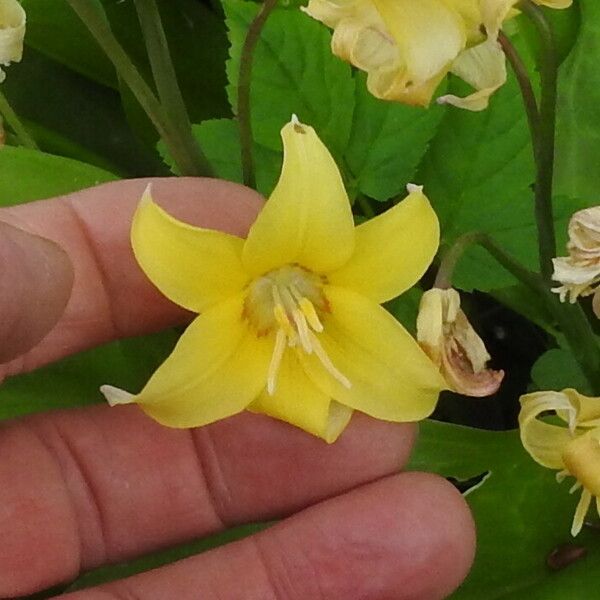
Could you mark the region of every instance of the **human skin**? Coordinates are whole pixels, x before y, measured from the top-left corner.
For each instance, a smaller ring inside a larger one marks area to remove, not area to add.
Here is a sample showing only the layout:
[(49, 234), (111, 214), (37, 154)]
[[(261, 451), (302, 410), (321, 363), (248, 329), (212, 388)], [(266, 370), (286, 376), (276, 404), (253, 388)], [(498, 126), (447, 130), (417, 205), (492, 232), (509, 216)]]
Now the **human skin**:
[[(60, 597), (71, 600), (151, 599), (254, 600), (434, 600), (448, 596), (464, 578), (472, 562), (475, 544), (474, 526), (466, 504), (458, 492), (442, 478), (424, 473), (401, 473), (417, 435), (415, 425), (379, 422), (357, 413), (337, 443), (330, 445), (286, 424), (248, 412), (196, 430), (172, 430), (154, 423), (135, 406), (100, 406), (48, 413), (4, 423), (0, 430), (0, 598), (12, 598), (72, 580), (83, 571), (207, 535), (240, 523), (278, 519), (279, 523), (254, 536), (156, 570), (96, 588)], [(130, 219), (148, 180), (132, 180), (108, 184), (67, 196), (0, 210), (0, 308), (13, 318), (0, 328), (2, 359), (13, 358), (0, 367), (0, 378), (24, 372), (110, 340), (152, 332), (189, 321), (191, 315), (170, 303), (148, 282), (134, 260), (129, 243)], [(244, 236), (263, 202), (258, 194), (240, 186), (215, 180), (179, 178), (153, 180), (156, 200), (180, 220)]]

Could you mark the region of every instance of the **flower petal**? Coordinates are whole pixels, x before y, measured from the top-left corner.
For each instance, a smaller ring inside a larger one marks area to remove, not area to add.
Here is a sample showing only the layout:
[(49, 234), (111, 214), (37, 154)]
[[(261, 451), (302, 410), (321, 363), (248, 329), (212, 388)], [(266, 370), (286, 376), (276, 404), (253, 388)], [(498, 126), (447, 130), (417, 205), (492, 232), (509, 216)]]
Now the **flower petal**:
[(534, 460), (543, 466), (554, 469), (564, 469), (562, 454), (566, 447), (573, 438), (568, 428), (550, 424), (538, 419), (541, 414), (547, 411), (565, 411), (571, 430), (575, 425), (575, 408), (564, 393), (546, 391), (523, 395), (520, 400), (522, 407), (519, 416), (520, 434), (522, 443), (524, 447)]
[(248, 407), (249, 410), (265, 414), (291, 424), (323, 439), (328, 443), (333, 443), (349, 423), (353, 410), (334, 401), (324, 393), (308, 378), (299, 361), (297, 353), (294, 349), (288, 349), (285, 353), (279, 370), (275, 389), (273, 395), (268, 394), (266, 390)]
[[(182, 336), (173, 352), (154, 374), (140, 393), (131, 397), (129, 401), (138, 403), (149, 416), (162, 424), (170, 427), (183, 428), (201, 426), (235, 414), (247, 407), (259, 394), (264, 387), (273, 344), (272, 337), (255, 338), (241, 319), (243, 300), (240, 295), (215, 306), (195, 319)], [(110, 403), (115, 390), (103, 388)]]
[(480, 7), (481, 5), (482, 22), (490, 38), (496, 39), (504, 21), (512, 15), (514, 7), (520, 0), (481, 0)]
[(300, 7), (300, 10), (317, 20), (332, 28), (336, 27), (340, 21), (355, 16), (360, 9), (360, 6), (364, 4), (361, 0), (351, 1), (348, 0), (341, 2), (326, 0), (309, 0), (308, 5)]
[(404, 200), (386, 212), (358, 226), (355, 231), (355, 252), (349, 261), (340, 269), (329, 275), (329, 281), (336, 286), (349, 288), (379, 303), (387, 301), (397, 296), (415, 284), (422, 276), (430, 264), (437, 250), (439, 243), (439, 223), (436, 215), (420, 187), (415, 186)]
[(371, 301), (350, 290), (328, 286), (325, 291), (331, 310), (324, 323), (324, 332), (318, 335), (318, 339), (333, 365), (351, 383), (347, 388), (339, 378), (334, 378), (316, 355), (301, 355), (301, 359), (309, 376), (325, 394), (345, 405), (380, 419), (403, 422), (420, 420), (430, 415), (435, 407), (439, 392), (447, 387), (439, 372), (415, 341), (393, 317), (382, 308)]
[[(26, 14), (20, 3), (16, 0), (0, 0), (0, 65), (8, 66), (12, 62), (19, 62), (22, 57), (23, 46), (26, 24)], [(0, 68), (0, 83), (5, 79), (5, 74)]]
[[(576, 427), (593, 428), (600, 427), (600, 398), (596, 397), (589, 397), (579, 393), (576, 389), (569, 388), (562, 391), (565, 394), (576, 411)], [(568, 413), (558, 410), (556, 414), (568, 423)]]
[(135, 213), (132, 226), (131, 241), (136, 259), (147, 276), (162, 293), (175, 303), (195, 312), (200, 312), (220, 301), (240, 291), (248, 280), (241, 263), (242, 239), (222, 232), (200, 228), (178, 221), (153, 202), (149, 188), (147, 189)]
[(352, 254), (354, 246), (354, 224), (349, 201), (338, 169), (332, 157), (312, 128), (294, 120), (283, 128), (281, 133), (284, 146), (284, 158), (281, 176), (274, 191), (251, 228), (243, 250), (242, 260), (247, 270), (255, 277), (285, 264), (297, 263), (315, 272), (324, 273), (341, 267)]
[(463, 98), (453, 95), (446, 95), (438, 98), (438, 103), (454, 105), (459, 108), (474, 111), (480, 111), (487, 108), (490, 96), (506, 82), (507, 76), (505, 55), (498, 43), (495, 39), (490, 38), (486, 41), (461, 53), (452, 65), (451, 72), (465, 81), (478, 91)]
[(457, 12), (439, 0), (372, 0), (399, 48), (401, 59), (405, 66), (408, 80), (420, 84), (442, 72), (447, 72), (447, 68), (465, 46), (466, 42), (466, 26)]

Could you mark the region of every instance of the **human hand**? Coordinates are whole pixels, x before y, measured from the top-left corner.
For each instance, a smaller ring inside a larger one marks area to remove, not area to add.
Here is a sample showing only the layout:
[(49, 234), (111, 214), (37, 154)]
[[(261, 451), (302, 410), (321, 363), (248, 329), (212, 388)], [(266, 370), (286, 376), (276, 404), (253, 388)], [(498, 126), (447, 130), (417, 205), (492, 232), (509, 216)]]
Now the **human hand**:
[[(397, 473), (406, 462), (417, 431), (413, 425), (378, 422), (357, 413), (339, 441), (331, 446), (286, 424), (258, 415), (245, 413), (197, 430), (169, 430), (148, 419), (136, 406), (101, 406), (37, 415), (6, 424), (0, 429), (0, 598), (20, 596), (75, 578), (81, 571), (130, 558), (245, 522), (284, 519), (262, 533), (165, 567), (105, 586), (62, 596), (71, 600), (138, 598), (146, 600), (182, 599), (388, 600), (445, 598), (461, 581), (472, 562), (475, 531), (463, 498), (444, 479), (423, 473)], [(0, 220), (57, 242), (67, 254), (47, 242), (0, 224), (0, 259), (4, 264), (0, 301), (3, 314), (16, 315), (0, 328), (3, 360), (19, 355), (38, 341), (59, 318), (58, 323), (46, 337), (26, 353), (0, 367), (0, 377), (26, 371), (112, 339), (147, 333), (185, 322), (190, 316), (159, 295), (137, 267), (128, 242), (131, 216), (148, 180), (117, 182), (61, 198), (0, 210)], [(184, 179), (155, 180), (153, 190), (158, 202), (180, 219), (244, 236), (262, 202), (256, 193), (224, 181)], [(75, 274), (70, 300), (59, 319), (71, 287), (71, 262)]]

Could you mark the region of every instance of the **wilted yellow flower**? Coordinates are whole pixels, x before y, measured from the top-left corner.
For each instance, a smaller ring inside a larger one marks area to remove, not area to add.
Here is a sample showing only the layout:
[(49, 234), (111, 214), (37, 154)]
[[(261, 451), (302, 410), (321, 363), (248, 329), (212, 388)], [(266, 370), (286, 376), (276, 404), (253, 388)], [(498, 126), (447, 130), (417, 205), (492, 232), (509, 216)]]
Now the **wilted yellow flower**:
[[(24, 34), (25, 36), (26, 15), (20, 3), (16, 0), (0, 0), (0, 65), (7, 66), (12, 62), (19, 62), (22, 57)], [(0, 69), (0, 83), (4, 80), (6, 75), (2, 69)]]
[(413, 186), (407, 198), (383, 214), (355, 228), (349, 202), (335, 162), (312, 128), (293, 120), (282, 129), (284, 160), (280, 180), (245, 240), (216, 231), (198, 228), (175, 220), (153, 202), (148, 191), (137, 208), (132, 229), (132, 243), (136, 259), (152, 282), (173, 302), (200, 314), (189, 326), (173, 352), (137, 396), (105, 385), (102, 390), (111, 404), (135, 402), (155, 420), (172, 427), (200, 426), (248, 409), (282, 419), (332, 443), (349, 422), (353, 409), (390, 421), (417, 421), (431, 414), (444, 381), (418, 344), (380, 305), (413, 285), (423, 274), (436, 252), (440, 235), (437, 218), (421, 188)]
[(563, 284), (552, 290), (560, 295), (560, 300), (564, 302), (567, 297), (571, 303), (575, 303), (579, 296), (588, 296), (593, 294), (593, 308), (596, 315), (600, 318), (600, 295), (599, 291), (600, 277), (600, 206), (576, 212), (571, 218), (568, 229), (569, 239), (567, 246), (569, 257), (560, 257), (553, 259), (554, 270), (553, 279)]
[(434, 288), (424, 293), (421, 299), (417, 323), (417, 339), (422, 348), (437, 366), (452, 390), (465, 395), (479, 397), (491, 395), (497, 391), (504, 376), (504, 372), (491, 370), (486, 367), (490, 357), (483, 342), (474, 330), (464, 313), (460, 308), (460, 296), (456, 290)]
[[(570, 488), (570, 494), (581, 488), (581, 497), (576, 509), (571, 531), (573, 537), (580, 532), (593, 497), (595, 497), (597, 510), (600, 516), (600, 398), (587, 397), (572, 389), (566, 389), (561, 392), (550, 391), (527, 394), (520, 399), (522, 407), (519, 417), (521, 439), (525, 448), (535, 461), (548, 468), (558, 470), (557, 480), (560, 484), (566, 477), (575, 477), (576, 483)], [(537, 417), (552, 410), (565, 425), (552, 424)]]
[[(475, 88), (475, 92), (464, 99), (448, 94), (438, 101), (471, 110), (482, 110), (487, 107), (489, 98), (507, 79), (504, 54), (497, 41), (498, 32), (503, 21), (514, 13), (515, 0), (310, 0), (304, 11), (333, 29), (332, 49), (335, 54), (368, 74), (367, 83), (369, 91), (378, 98), (425, 106), (429, 104), (438, 85), (449, 72), (454, 73)], [(571, 0), (535, 0), (537, 3), (559, 9), (571, 5)]]

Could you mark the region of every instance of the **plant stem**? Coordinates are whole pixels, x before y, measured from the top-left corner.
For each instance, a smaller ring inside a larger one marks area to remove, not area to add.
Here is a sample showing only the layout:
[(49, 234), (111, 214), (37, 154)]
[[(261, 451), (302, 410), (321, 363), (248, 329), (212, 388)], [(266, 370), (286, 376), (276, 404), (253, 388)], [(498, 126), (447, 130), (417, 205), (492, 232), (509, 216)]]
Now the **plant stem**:
[(270, 14), (277, 4), (277, 0), (265, 0), (260, 10), (250, 25), (242, 48), (238, 81), (237, 113), (239, 124), (243, 181), (246, 186), (255, 188), (256, 184), (252, 152), (253, 138), (252, 132), (250, 91), (254, 49), (264, 26)]
[(518, 6), (535, 26), (542, 44), (542, 50), (540, 58), (541, 94), (539, 113), (539, 125), (537, 129), (537, 140), (534, 144), (536, 158), (537, 174), (535, 189), (535, 212), (538, 228), (540, 269), (542, 276), (549, 286), (551, 285), (553, 269), (552, 258), (556, 256), (556, 245), (552, 201), (555, 148), (556, 113), (558, 62), (553, 32), (541, 8), (529, 0), (523, 0)]
[(39, 149), (35, 141), (31, 136), (15, 112), (10, 105), (4, 94), (0, 90), (0, 114), (11, 128), (14, 132), (20, 145), (30, 149)]
[(357, 193), (356, 200), (361, 209), (363, 213), (363, 216), (369, 219), (373, 218), (375, 216), (375, 212), (372, 207), (367, 197), (361, 193)]
[(516, 278), (536, 293), (545, 295), (550, 293), (540, 276), (527, 268), (507, 253), (487, 234), (480, 232), (470, 232), (460, 236), (446, 252), (443, 257), (434, 283), (434, 287), (446, 289), (452, 286), (452, 277), (457, 264), (467, 248), (475, 244), (484, 248), (499, 264)]
[(538, 159), (538, 152), (540, 117), (538, 105), (533, 86), (527, 68), (518, 52), (507, 36), (501, 30), (498, 36), (498, 40), (511, 66), (517, 80), (521, 93), (525, 108), (534, 154), (535, 165), (537, 169)]
[(591, 326), (581, 306), (561, 303), (556, 295), (549, 288), (545, 280), (537, 273), (531, 271), (497, 245), (495, 241), (486, 234), (479, 232), (470, 232), (459, 237), (443, 256), (433, 287), (445, 289), (451, 287), (452, 276), (456, 265), (467, 248), (474, 244), (481, 246), (505, 269), (534, 293), (540, 297), (559, 325), (573, 354), (596, 393), (600, 393), (600, 349)]
[(179, 87), (175, 70), (169, 51), (168, 44), (162, 23), (156, 0), (135, 0), (136, 7), (160, 101), (163, 107), (172, 120), (172, 124), (189, 165), (187, 174), (200, 175), (211, 172), (211, 168), (192, 133), (192, 127), (185, 103)]
[(167, 114), (150, 88), (124, 50), (112, 32), (103, 12), (93, 0), (67, 0), (71, 7), (86, 26), (96, 41), (113, 64), (118, 74), (128, 86), (156, 128), (165, 143), (179, 170), (182, 175), (193, 175), (198, 174), (192, 159), (181, 146), (176, 131)]

